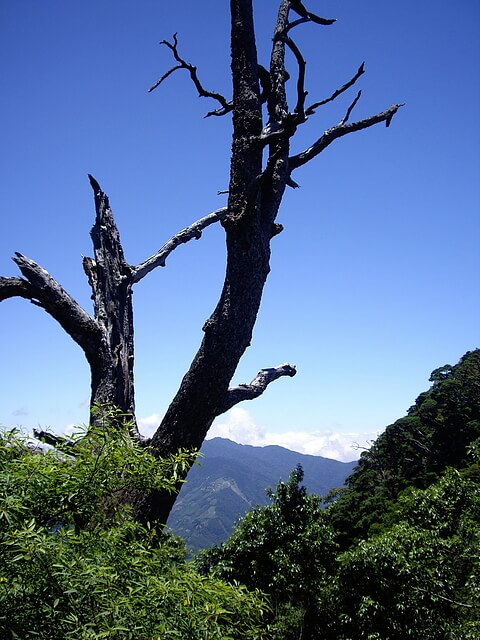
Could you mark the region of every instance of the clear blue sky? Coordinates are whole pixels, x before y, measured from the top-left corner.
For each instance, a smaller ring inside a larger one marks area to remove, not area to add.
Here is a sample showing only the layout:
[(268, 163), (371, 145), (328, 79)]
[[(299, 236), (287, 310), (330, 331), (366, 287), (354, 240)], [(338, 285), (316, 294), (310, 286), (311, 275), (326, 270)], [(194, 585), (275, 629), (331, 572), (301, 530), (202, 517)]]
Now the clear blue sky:
[[(259, 369), (288, 361), (298, 366), (298, 376), (273, 383), (261, 399), (243, 405), (233, 420), (272, 434), (301, 433), (345, 435), (377, 432), (403, 414), (425, 388), (432, 368), (457, 361), (465, 351), (479, 346), (480, 134), (480, 5), (477, 0), (404, 2), (310, 0), (310, 10), (339, 20), (333, 27), (303, 26), (294, 33), (307, 61), (307, 86), (311, 100), (325, 98), (351, 77), (363, 60), (367, 71), (357, 84), (364, 94), (352, 117), (357, 120), (399, 102), (406, 102), (389, 129), (381, 126), (343, 138), (294, 176), (302, 188), (287, 193), (278, 219), (286, 228), (273, 242), (272, 268), (252, 344), (238, 369), (234, 382), (249, 382)], [(173, 233), (226, 202), (217, 192), (228, 187), (230, 119), (202, 118), (215, 104), (198, 98), (185, 72), (176, 74), (151, 95), (146, 90), (172, 63), (168, 51), (157, 43), (178, 31), (182, 55), (197, 65), (205, 86), (229, 95), (228, 2), (185, 0), (176, 3), (117, 0), (4, 0), (0, 4), (0, 75), (1, 85), (0, 206), (1, 214), (0, 275), (18, 275), (10, 256), (18, 250), (40, 263), (89, 311), (89, 289), (81, 267), (81, 255), (91, 255), (89, 232), (95, 212), (86, 173), (92, 173), (110, 197), (129, 262), (137, 263), (154, 253)], [(166, 266), (138, 284), (135, 291), (137, 408), (140, 419), (164, 412), (201, 340), (201, 326), (214, 307), (224, 277), (224, 238), (220, 227), (207, 230), (201, 240), (178, 249)], [(23, 300), (8, 300), (0, 305), (0, 345), (2, 361), (0, 424), (62, 428), (88, 420), (89, 374), (82, 352), (45, 313)], [(293, 145), (299, 151), (342, 117), (356, 90), (311, 118)], [(255, 1), (259, 59), (266, 65), (277, 1)]]

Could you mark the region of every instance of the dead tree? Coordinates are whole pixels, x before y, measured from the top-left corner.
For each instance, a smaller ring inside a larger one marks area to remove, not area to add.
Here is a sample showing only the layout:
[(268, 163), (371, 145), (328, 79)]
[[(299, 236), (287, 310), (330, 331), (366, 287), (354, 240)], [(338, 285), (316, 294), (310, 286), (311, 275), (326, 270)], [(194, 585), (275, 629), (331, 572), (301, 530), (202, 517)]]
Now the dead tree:
[[(91, 403), (114, 405), (133, 419), (132, 436), (141, 440), (135, 422), (132, 287), (154, 269), (164, 265), (171, 252), (180, 244), (199, 237), (208, 224), (220, 222), (225, 232), (227, 252), (226, 276), (217, 306), (203, 327), (204, 337), (192, 363), (155, 434), (146, 444), (159, 457), (182, 448), (199, 449), (215, 418), (238, 403), (258, 396), (278, 377), (295, 375), (295, 368), (288, 364), (261, 370), (249, 385), (229, 386), (240, 359), (249, 345), (269, 270), (271, 239), (283, 230), (276, 219), (285, 189), (298, 186), (292, 177), (298, 169), (312, 160), (338, 138), (383, 122), (388, 126), (401, 105), (395, 104), (382, 112), (350, 123), (351, 115), (360, 98), (360, 90), (338, 123), (326, 130), (304, 151), (291, 155), (290, 143), (297, 130), (323, 105), (333, 101), (354, 85), (365, 71), (363, 63), (350, 80), (325, 99), (307, 104), (305, 62), (293, 34), (307, 22), (326, 27), (335, 21), (312, 14), (300, 1), (281, 0), (276, 23), (268, 68), (260, 66), (257, 57), (251, 0), (231, 0), (231, 70), (233, 93), (232, 100), (205, 89), (195, 67), (181, 58), (177, 37), (163, 43), (171, 52), (175, 63), (150, 90), (156, 89), (171, 74), (183, 69), (188, 72), (200, 96), (213, 100), (217, 107), (208, 116), (232, 115), (233, 137), (227, 206), (202, 218), (170, 239), (155, 255), (135, 267), (126, 262), (119, 235), (107, 197), (94, 178), (90, 177), (95, 199), (96, 219), (91, 233), (94, 257), (84, 259), (83, 265), (92, 291), (94, 312), (91, 316), (37, 263), (18, 253), (13, 257), (23, 277), (0, 277), (0, 301), (15, 296), (24, 297), (50, 314), (83, 350), (91, 369)], [(153, 494), (136, 499), (137, 514), (143, 520), (166, 521), (176, 496)], [(285, 62), (287, 49), (294, 55), (296, 81), (295, 104), (292, 108), (287, 101), (286, 84), (289, 78)]]

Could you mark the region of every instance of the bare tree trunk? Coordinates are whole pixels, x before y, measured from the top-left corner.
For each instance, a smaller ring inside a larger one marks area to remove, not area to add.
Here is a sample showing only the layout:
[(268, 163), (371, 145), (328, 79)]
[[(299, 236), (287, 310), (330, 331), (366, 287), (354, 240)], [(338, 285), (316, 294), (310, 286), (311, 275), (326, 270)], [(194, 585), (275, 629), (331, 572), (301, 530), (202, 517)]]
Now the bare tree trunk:
[[(275, 221), (286, 187), (297, 187), (291, 174), (322, 152), (334, 141), (348, 134), (382, 122), (388, 126), (401, 105), (393, 105), (385, 111), (352, 123), (348, 121), (361, 96), (359, 91), (338, 124), (326, 130), (302, 152), (290, 157), (290, 141), (297, 129), (323, 105), (336, 99), (356, 83), (364, 72), (363, 63), (352, 78), (325, 99), (306, 105), (305, 62), (291, 34), (307, 21), (326, 26), (335, 22), (310, 13), (299, 0), (281, 0), (274, 33), (269, 69), (258, 65), (253, 20), (252, 0), (230, 0), (233, 98), (230, 102), (222, 95), (205, 89), (199, 79), (196, 68), (179, 55), (177, 37), (163, 43), (172, 53), (175, 63), (150, 89), (155, 89), (175, 71), (187, 70), (200, 96), (215, 100), (220, 107), (206, 115), (221, 116), (232, 113), (233, 133), (228, 202), (226, 207), (211, 213), (175, 235), (152, 256), (135, 267), (126, 262), (107, 196), (90, 175), (90, 180), (95, 196), (96, 219), (91, 234), (95, 256), (82, 261), (92, 290), (94, 317), (83, 310), (42, 267), (18, 253), (14, 259), (24, 278), (0, 278), (0, 301), (15, 296), (28, 299), (51, 315), (83, 350), (91, 368), (91, 403), (115, 406), (133, 423), (132, 436), (142, 442), (135, 423), (132, 287), (156, 267), (163, 266), (171, 252), (181, 244), (200, 237), (205, 227), (220, 221), (226, 233), (227, 260), (225, 281), (217, 306), (205, 325), (202, 343), (159, 427), (151, 441), (143, 441), (158, 458), (175, 452), (179, 449), (199, 449), (214, 419), (237, 403), (260, 396), (269, 384), (280, 377), (296, 375), (295, 367), (287, 364), (261, 370), (249, 384), (228, 387), (239, 362), (250, 343), (264, 288), (270, 269), (270, 242), (283, 229)], [(166, 522), (176, 495), (154, 492), (132, 498), (139, 520)], [(297, 64), (296, 105), (289, 111), (285, 87), (289, 75), (285, 67), (285, 48), (292, 53)], [(263, 110), (268, 122), (263, 123)]]
[(89, 176), (95, 196), (96, 218), (91, 234), (94, 250), (94, 258), (84, 258), (83, 263), (92, 291), (95, 319), (102, 332), (102, 343), (95, 362), (91, 366), (91, 407), (107, 404), (119, 408), (126, 420), (135, 422), (134, 377), (134, 335), (132, 297), (133, 274), (132, 269), (125, 260), (119, 235), (107, 197), (93, 177)]

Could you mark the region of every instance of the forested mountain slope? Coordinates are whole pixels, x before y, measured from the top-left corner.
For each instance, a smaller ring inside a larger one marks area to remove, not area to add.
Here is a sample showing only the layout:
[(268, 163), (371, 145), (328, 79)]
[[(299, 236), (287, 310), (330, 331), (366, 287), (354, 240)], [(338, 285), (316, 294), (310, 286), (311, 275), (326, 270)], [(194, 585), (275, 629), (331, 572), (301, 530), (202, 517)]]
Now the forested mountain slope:
[(318, 497), (310, 494), (301, 485), (303, 474), (301, 467), (293, 470), (287, 483), (281, 483), (270, 494), (270, 504), (250, 511), (225, 543), (200, 554), (196, 561), (202, 573), (261, 590), (269, 595), (272, 611), (272, 637), (276, 640), (402, 640), (406, 638), (436, 640), (479, 640), (480, 629), (480, 350), (465, 353), (457, 366), (447, 365), (435, 370), (431, 376), (432, 388), (420, 395), (405, 416), (389, 426), (368, 451), (364, 452), (345, 489), (331, 493), (329, 508), (323, 508)]
[(333, 489), (343, 487), (346, 478), (356, 465), (356, 461), (345, 463), (322, 457), (302, 454), (277, 446), (258, 447), (238, 444), (224, 438), (215, 438), (205, 442), (201, 450), (202, 456), (189, 473), (168, 522), (173, 532), (183, 537), (188, 548), (195, 551), (222, 542), (231, 534), (235, 522), (253, 507), (267, 504), (268, 500), (265, 490), (282, 480), (286, 481), (292, 469), (301, 464), (304, 471), (304, 482), (310, 492), (324, 496)]
[[(379, 530), (389, 522), (390, 516), (400, 492), (409, 487), (426, 488), (436, 481), (448, 466), (461, 470), (471, 463), (468, 457), (469, 446), (480, 437), (480, 349), (466, 353), (455, 366), (447, 365), (434, 370), (430, 378), (432, 385), (428, 391), (421, 393), (406, 415), (387, 427), (368, 451), (363, 452), (354, 473), (347, 480), (347, 489), (331, 509), (332, 520), (344, 543), (348, 544), (357, 538)], [(474, 466), (469, 473), (476, 474), (478, 469)]]

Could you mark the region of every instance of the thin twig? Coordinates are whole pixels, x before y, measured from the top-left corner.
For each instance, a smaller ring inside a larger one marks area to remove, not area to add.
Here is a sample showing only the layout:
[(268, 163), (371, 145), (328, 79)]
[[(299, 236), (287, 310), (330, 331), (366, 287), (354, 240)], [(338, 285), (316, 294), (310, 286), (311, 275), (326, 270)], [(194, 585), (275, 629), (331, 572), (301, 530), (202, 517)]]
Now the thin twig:
[(359, 100), (361, 96), (361, 90), (359, 90), (355, 98), (348, 108), (346, 113), (344, 117), (340, 122), (339, 125), (341, 126), (347, 123), (352, 112)]
[(315, 110), (319, 107), (324, 105), (334, 100), (344, 92), (356, 83), (356, 82), (365, 72), (365, 63), (363, 62), (358, 69), (355, 75), (346, 83), (341, 87), (334, 92), (330, 97), (320, 101), (312, 104), (305, 111), (307, 116), (314, 114)]
[(227, 113), (233, 110), (233, 104), (227, 100), (222, 94), (206, 90), (200, 81), (197, 72), (197, 68), (184, 60), (178, 53), (178, 38), (176, 32), (173, 37), (173, 42), (163, 40), (160, 44), (164, 45), (170, 49), (174, 58), (179, 63), (163, 74), (147, 91), (152, 92), (166, 79), (177, 70), (184, 69), (188, 71), (200, 97), (206, 97), (216, 100), (221, 106), (221, 108), (210, 112), (205, 116), (215, 115), (219, 116)]

